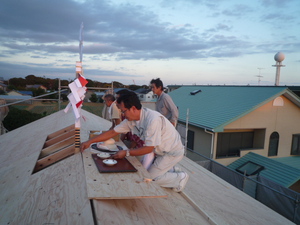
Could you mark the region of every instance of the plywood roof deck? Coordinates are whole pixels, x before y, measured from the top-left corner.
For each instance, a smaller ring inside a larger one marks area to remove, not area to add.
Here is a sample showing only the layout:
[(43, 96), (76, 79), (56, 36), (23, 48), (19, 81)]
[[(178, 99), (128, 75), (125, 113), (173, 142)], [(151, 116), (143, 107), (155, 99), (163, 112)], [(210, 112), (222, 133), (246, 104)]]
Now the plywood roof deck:
[[(32, 174), (34, 168), (46, 141), (48, 135), (74, 124), (73, 112), (66, 114), (60, 111), (8, 133), (0, 136), (0, 224), (76, 224), (80, 225), (99, 224), (181, 224), (292, 224), (291, 222), (263, 205), (186, 158), (181, 162), (181, 166), (190, 174), (190, 179), (183, 193), (177, 193), (165, 188), (168, 198), (119, 199), (115, 200), (88, 200), (86, 178), (81, 153), (74, 154), (42, 170)], [(106, 130), (111, 126), (108, 121), (82, 110), (85, 119), (82, 123), (81, 134), (82, 140), (86, 139), (90, 130)]]

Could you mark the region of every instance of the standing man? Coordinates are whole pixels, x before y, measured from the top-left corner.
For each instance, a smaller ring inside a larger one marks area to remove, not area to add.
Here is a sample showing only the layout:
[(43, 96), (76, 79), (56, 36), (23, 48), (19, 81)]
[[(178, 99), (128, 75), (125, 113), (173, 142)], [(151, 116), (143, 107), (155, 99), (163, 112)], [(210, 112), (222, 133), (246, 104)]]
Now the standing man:
[(155, 79), (152, 79), (150, 83), (151, 84), (151, 88), (154, 94), (156, 94), (158, 97), (156, 104), (156, 111), (160, 112), (163, 115), (172, 123), (174, 127), (176, 127), (178, 118), (178, 110), (172, 99), (168, 94), (164, 93), (163, 88), (163, 83), (159, 78)]
[(112, 123), (112, 127), (110, 129), (114, 128), (116, 125), (120, 124), (121, 120), (121, 113), (116, 104), (115, 97), (111, 94), (106, 94), (104, 98), (105, 103), (108, 109), (107, 108), (108, 116), (109, 119)]
[(123, 158), (126, 156), (138, 156), (147, 154), (153, 152), (156, 154), (156, 158), (148, 170), (152, 180), (162, 187), (172, 188), (174, 191), (179, 192), (183, 190), (188, 180), (189, 176), (186, 172), (176, 170), (175, 165), (184, 157), (184, 146), (182, 145), (180, 136), (173, 125), (163, 116), (157, 112), (147, 108), (143, 108), (136, 94), (126, 94), (119, 97), (117, 101), (119, 107), (126, 119), (114, 128), (95, 137), (81, 144), (81, 151), (83, 151), (91, 145), (92, 143), (105, 141), (121, 133), (126, 133), (130, 131), (136, 131), (141, 139), (145, 142), (144, 146), (135, 149), (125, 150), (119, 150), (112, 158), (119, 159)]

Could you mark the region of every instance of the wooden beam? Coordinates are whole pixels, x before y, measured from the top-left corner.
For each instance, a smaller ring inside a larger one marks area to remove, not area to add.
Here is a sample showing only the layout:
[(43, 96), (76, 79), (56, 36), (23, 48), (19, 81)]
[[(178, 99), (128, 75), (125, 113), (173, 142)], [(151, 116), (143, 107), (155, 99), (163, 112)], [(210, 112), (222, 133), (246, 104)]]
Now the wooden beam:
[(55, 132), (49, 135), (48, 134), (47, 140), (49, 140), (56, 137), (69, 131), (73, 129), (75, 129), (75, 125), (73, 124), (69, 126)]
[(75, 136), (75, 129), (71, 129), (73, 130), (69, 130), (65, 133), (61, 134), (46, 141), (43, 148), (49, 147), (50, 146), (56, 143), (68, 138), (72, 136)]
[(40, 159), (54, 153), (54, 152), (59, 151), (59, 150), (64, 148), (75, 143), (75, 137), (73, 136), (71, 137), (70, 137), (61, 141), (46, 148), (42, 149), (41, 153), (40, 154), (39, 159)]
[(34, 169), (33, 173), (35, 173), (41, 170), (46, 167), (55, 163), (58, 161), (63, 159), (71, 155), (74, 155), (75, 145), (74, 143), (73, 145), (63, 148), (65, 149), (60, 150), (57, 152), (53, 154), (47, 156), (37, 161), (37, 162)]

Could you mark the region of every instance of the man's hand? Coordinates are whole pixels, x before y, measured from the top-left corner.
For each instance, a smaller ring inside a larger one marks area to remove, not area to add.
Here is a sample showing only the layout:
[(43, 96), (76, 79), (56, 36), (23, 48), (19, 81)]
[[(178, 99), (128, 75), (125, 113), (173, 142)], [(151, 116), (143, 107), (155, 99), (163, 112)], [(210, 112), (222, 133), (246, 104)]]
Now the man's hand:
[(122, 150), (120, 151), (119, 151), (113, 155), (112, 156), (113, 159), (121, 159), (125, 157), (126, 155), (126, 150)]
[(91, 145), (88, 143), (88, 141), (85, 142), (81, 143), (80, 150), (82, 152)]

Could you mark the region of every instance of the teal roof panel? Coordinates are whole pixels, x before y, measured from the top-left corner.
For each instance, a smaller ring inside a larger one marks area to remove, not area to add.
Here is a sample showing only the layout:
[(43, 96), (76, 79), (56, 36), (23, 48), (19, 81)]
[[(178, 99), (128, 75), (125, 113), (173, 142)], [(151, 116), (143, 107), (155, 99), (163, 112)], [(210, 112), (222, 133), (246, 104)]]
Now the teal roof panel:
[[(218, 132), (223, 131), (224, 126), (243, 116), (262, 105), (272, 100), (288, 91), (287, 87), (273, 86), (262, 87), (258, 86), (199, 86), (183, 86), (169, 93), (179, 110), (179, 121), (185, 122), (187, 115), (187, 109), (189, 109), (189, 123), (193, 125), (209, 129)], [(193, 95), (190, 93), (197, 90), (202, 90), (196, 94)]]
[(300, 156), (290, 156), (288, 157), (274, 158), (275, 161), (280, 162), (282, 163), (298, 169), (300, 170)]
[(299, 169), (277, 161), (273, 159), (266, 157), (260, 155), (252, 152), (251, 152), (238, 159), (229, 165), (228, 164), (228, 168), (230, 168), (234, 170), (245, 163), (249, 161), (253, 162), (265, 167), (265, 169), (260, 172), (260, 175), (268, 179), (285, 187), (289, 187), (299, 180), (300, 178), (300, 169)]

